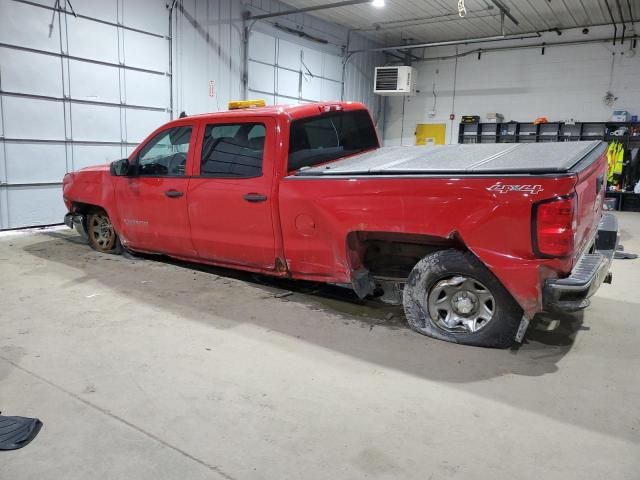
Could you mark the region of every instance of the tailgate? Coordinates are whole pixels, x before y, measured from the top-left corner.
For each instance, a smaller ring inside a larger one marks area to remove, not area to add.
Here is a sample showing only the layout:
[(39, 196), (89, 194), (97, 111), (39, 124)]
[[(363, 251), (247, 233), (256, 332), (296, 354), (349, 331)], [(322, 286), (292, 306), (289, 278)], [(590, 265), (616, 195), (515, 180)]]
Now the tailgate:
[(577, 204), (576, 221), (576, 232), (574, 261), (580, 256), (584, 249), (589, 247), (596, 233), (602, 213), (606, 188), (607, 168), (606, 150), (604, 146), (596, 152), (597, 156), (595, 161), (588, 162), (586, 158), (584, 169), (576, 171), (577, 179), (575, 188)]

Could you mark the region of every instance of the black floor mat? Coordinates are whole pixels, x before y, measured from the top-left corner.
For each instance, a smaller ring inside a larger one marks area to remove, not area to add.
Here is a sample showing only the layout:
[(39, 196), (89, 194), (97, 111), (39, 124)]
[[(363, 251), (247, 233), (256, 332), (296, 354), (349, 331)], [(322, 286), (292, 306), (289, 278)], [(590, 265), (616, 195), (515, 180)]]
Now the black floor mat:
[(0, 450), (13, 450), (22, 448), (31, 442), (39, 432), (42, 426), (42, 422), (38, 419), (32, 418), (13, 416), (6, 416), (0, 415)]
[(639, 258), (637, 254), (630, 253), (622, 251), (616, 251), (614, 254), (614, 258), (617, 259), (634, 259)]

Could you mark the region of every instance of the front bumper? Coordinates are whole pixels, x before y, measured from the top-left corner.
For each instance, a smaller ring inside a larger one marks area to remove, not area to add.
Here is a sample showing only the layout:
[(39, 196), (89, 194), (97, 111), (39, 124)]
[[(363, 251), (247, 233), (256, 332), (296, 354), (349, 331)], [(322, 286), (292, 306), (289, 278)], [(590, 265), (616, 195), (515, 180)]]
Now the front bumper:
[(617, 218), (612, 214), (604, 214), (599, 224), (595, 241), (594, 248), (588, 250), (581, 256), (568, 277), (557, 279), (549, 279), (545, 281), (543, 292), (543, 306), (546, 311), (577, 311), (588, 307), (590, 303), (589, 298), (595, 293), (602, 283), (611, 283), (612, 275), (609, 270), (618, 244), (618, 229)]
[(64, 222), (69, 228), (74, 229), (82, 236), (85, 240), (89, 238), (85, 227), (85, 220), (83, 215), (79, 214), (71, 213), (67, 213), (64, 218)]

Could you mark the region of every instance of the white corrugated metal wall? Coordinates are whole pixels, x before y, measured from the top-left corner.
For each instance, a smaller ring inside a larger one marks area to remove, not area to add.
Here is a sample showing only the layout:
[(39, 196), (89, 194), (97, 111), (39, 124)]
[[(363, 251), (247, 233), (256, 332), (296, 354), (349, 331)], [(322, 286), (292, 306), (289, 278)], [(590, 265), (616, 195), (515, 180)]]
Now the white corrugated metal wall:
[[(169, 11), (164, 0), (73, 0), (74, 16), (65, 0), (61, 0), (62, 12), (53, 10), (54, 1), (0, 0), (0, 229), (59, 223), (65, 213), (61, 197), (61, 179), (66, 172), (124, 157), (152, 130), (169, 119), (171, 114), (171, 71), (169, 45), (173, 43), (173, 116), (184, 110), (189, 114), (224, 110), (229, 100), (242, 98), (242, 11), (249, 9), (257, 14), (289, 8), (274, 0), (254, 0), (245, 3), (234, 0), (184, 0), (177, 3), (171, 35), (169, 28)], [(294, 15), (256, 23), (250, 45), (249, 87), (271, 102), (290, 103), (297, 101), (339, 99), (342, 88), (342, 47), (347, 41), (347, 29), (307, 15)], [(372, 92), (373, 67), (384, 60), (374, 54), (357, 54), (347, 64), (344, 89), (344, 99), (365, 102), (377, 116), (381, 116), (379, 99)], [(302, 39), (274, 27), (274, 23), (291, 28), (302, 28), (311, 35), (328, 40), (327, 45)], [(350, 49), (374, 45), (357, 35), (351, 35)], [(260, 67), (271, 68), (269, 78), (260, 73)]]
[[(242, 14), (246, 9), (257, 15), (291, 8), (275, 0), (254, 0), (244, 3), (232, 0), (209, 1), (205, 0), (183, 0), (181, 12), (177, 14), (174, 37), (175, 69), (175, 112), (184, 111), (189, 114), (225, 110), (228, 101), (243, 98), (242, 76), (243, 66)], [(248, 97), (264, 98), (269, 103), (296, 103), (300, 101), (339, 100), (341, 95), (343, 50), (348, 38), (348, 29), (303, 13), (256, 22), (251, 30), (248, 54), (249, 60)], [(381, 115), (381, 101), (373, 93), (373, 67), (384, 63), (384, 56), (379, 53), (356, 54), (346, 65), (344, 100), (364, 101), (374, 113)], [(377, 46), (360, 35), (354, 34), (350, 36), (350, 50)], [(300, 28), (310, 35), (329, 42), (324, 44), (286, 32), (274, 25), (296, 30)], [(209, 96), (211, 81), (215, 95)]]
[(309, 41), (293, 41), (290, 34), (279, 34), (265, 29), (265, 33), (255, 31), (251, 33), (249, 45), (249, 97), (264, 98), (270, 104), (290, 104), (294, 103), (330, 100), (340, 100), (342, 87), (342, 58), (340, 48), (330, 45), (318, 46)]
[(61, 197), (61, 181), (64, 173), (92, 164), (103, 163), (126, 156), (151, 129), (168, 120), (170, 113), (168, 19), (164, 2), (150, 2), (143, 0), (112, 0), (108, 1), (74, 0), (76, 15), (55, 10), (51, 1), (0, 0), (0, 163), (0, 229), (60, 222), (65, 212)]

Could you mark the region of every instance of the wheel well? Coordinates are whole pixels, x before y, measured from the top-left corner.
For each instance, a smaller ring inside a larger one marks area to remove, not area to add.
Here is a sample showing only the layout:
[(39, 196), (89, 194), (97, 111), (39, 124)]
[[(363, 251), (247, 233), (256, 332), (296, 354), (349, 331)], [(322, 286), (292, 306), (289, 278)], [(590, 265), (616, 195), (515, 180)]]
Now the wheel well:
[(440, 250), (454, 248), (466, 251), (465, 245), (455, 232), (445, 238), (427, 235), (386, 232), (351, 232), (347, 239), (347, 243), (350, 259), (351, 267), (354, 271), (363, 268), (367, 269), (373, 277), (393, 279), (406, 279), (415, 265), (425, 256)]
[(72, 208), (73, 212), (82, 215), (82, 220), (85, 231), (88, 229), (87, 218), (88, 215), (95, 212), (103, 212), (107, 213), (105, 209), (97, 205), (79, 202), (72, 202)]
[(93, 205), (89, 203), (75, 202), (71, 204), (73, 207), (73, 212), (78, 213), (86, 214), (101, 210), (105, 210), (103, 208), (97, 205)]
[(86, 215), (97, 211), (105, 211), (103, 208), (97, 205), (79, 202), (72, 202), (73, 212)]

